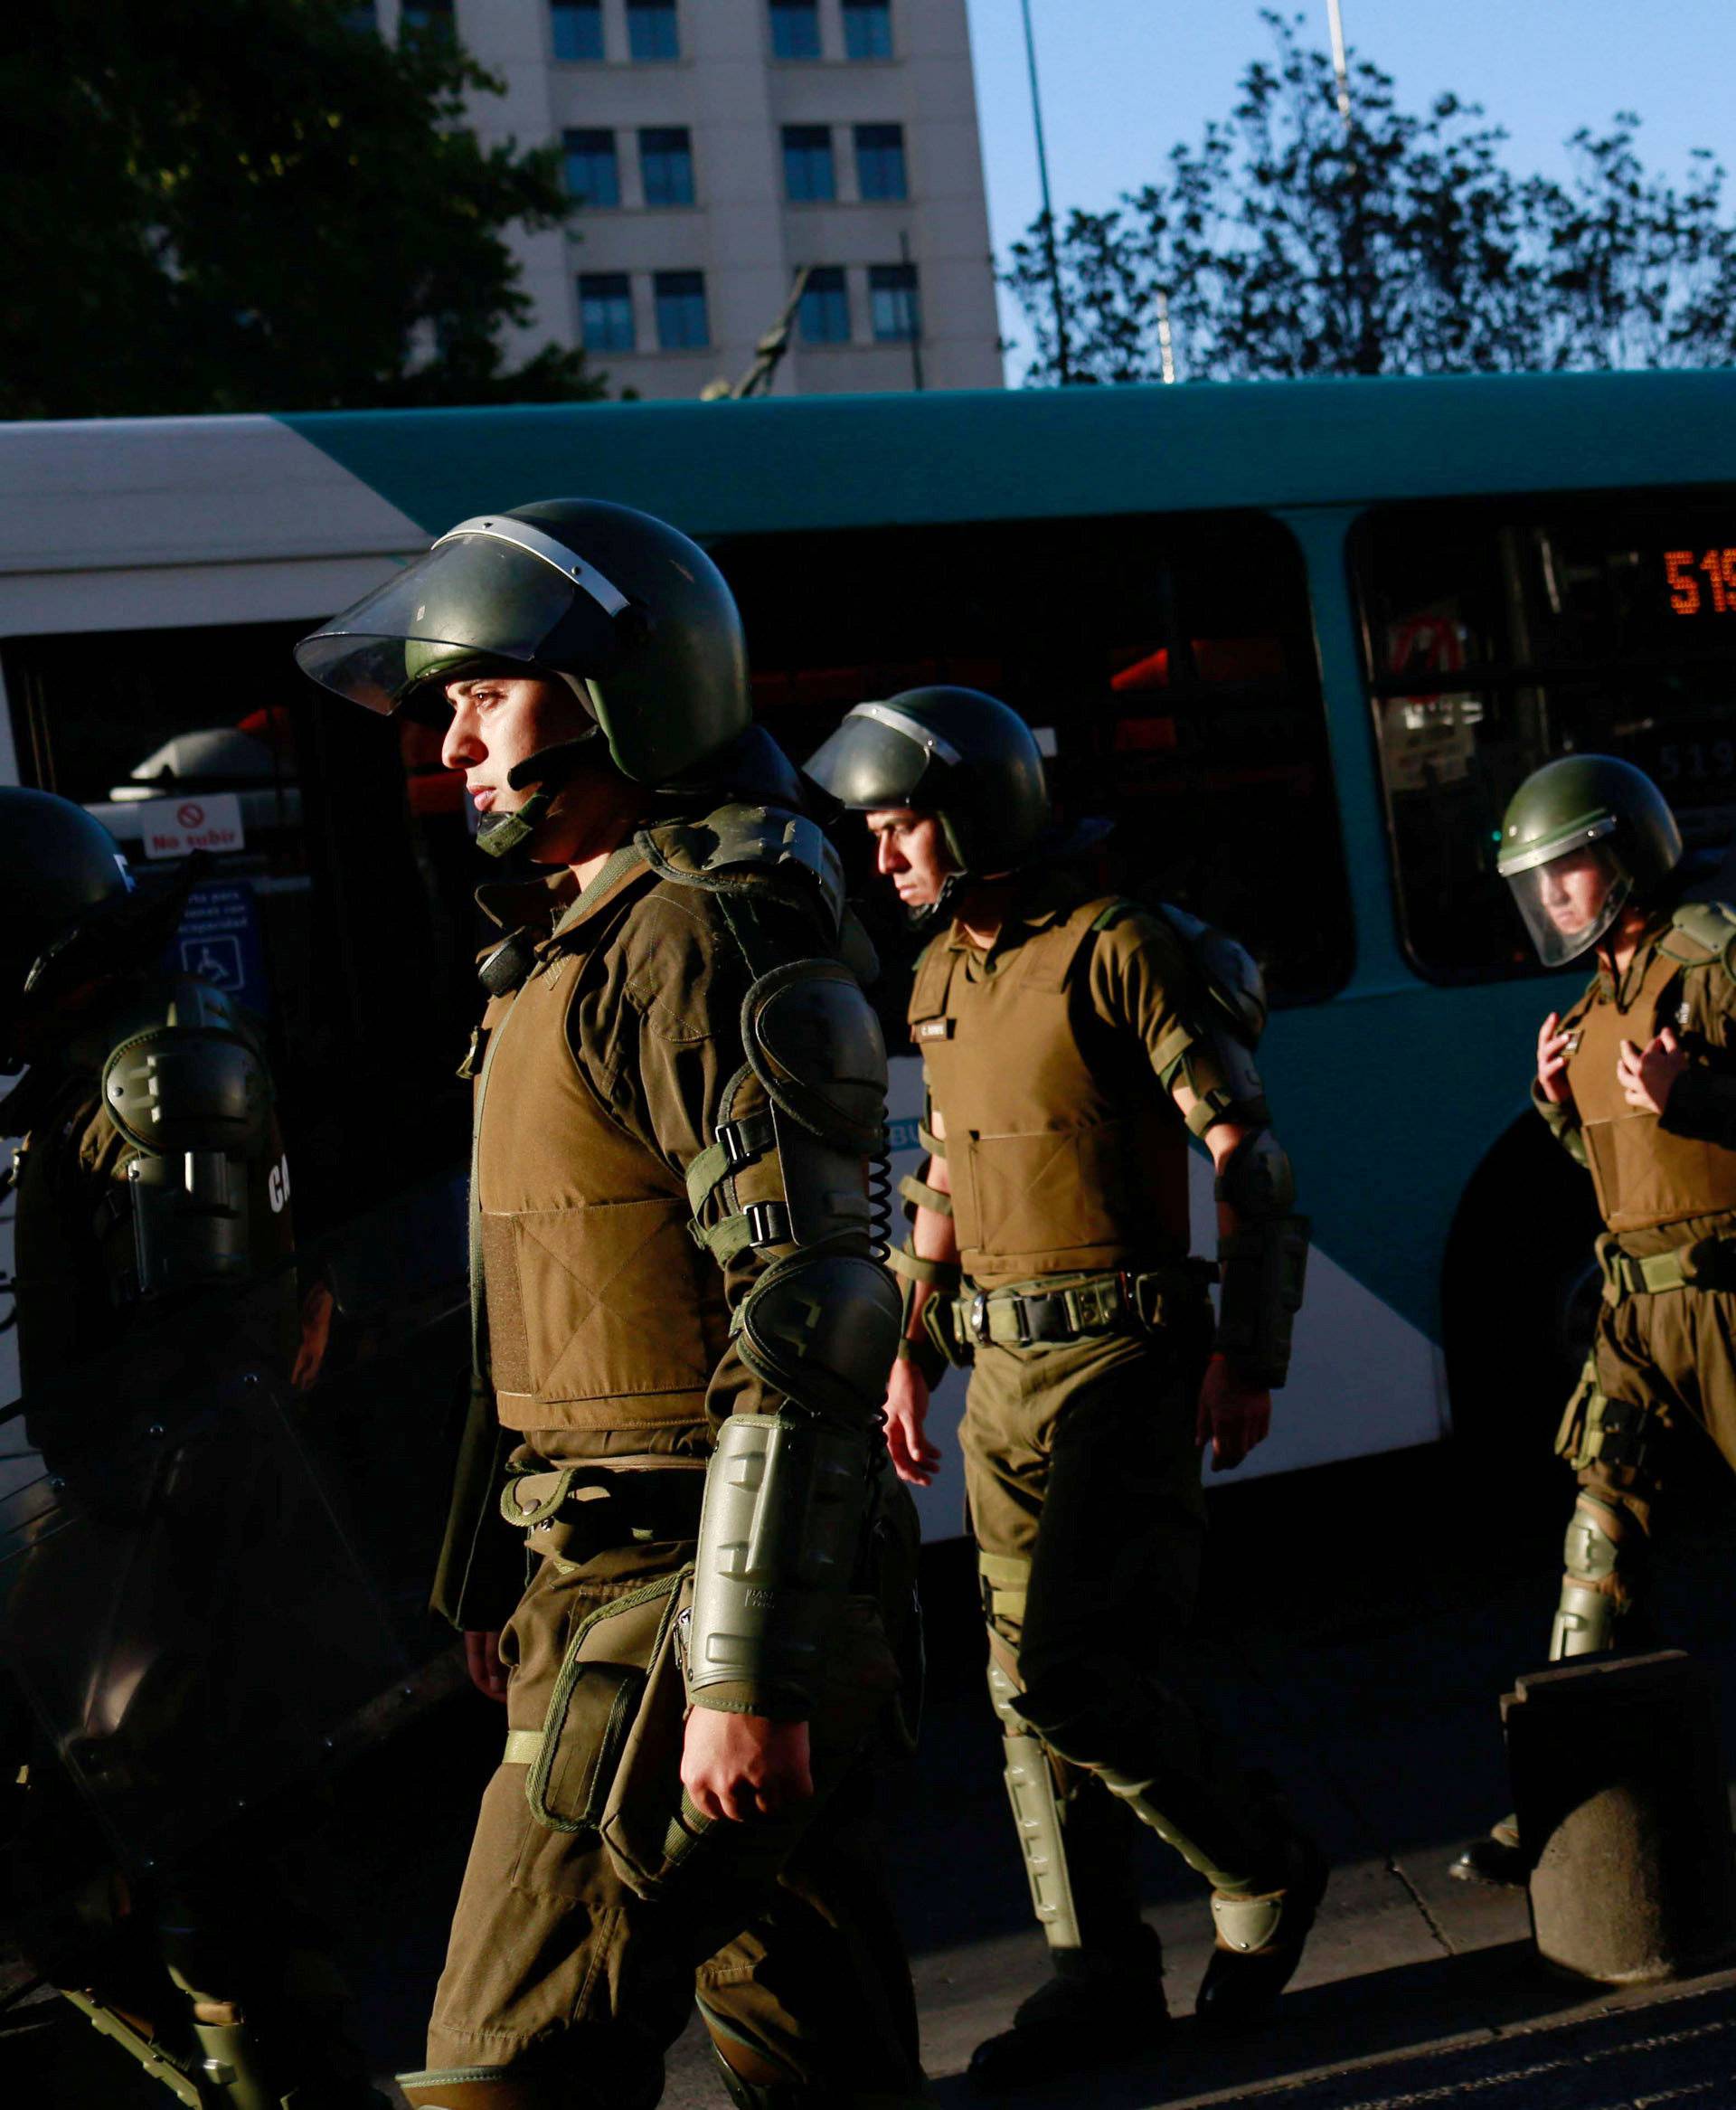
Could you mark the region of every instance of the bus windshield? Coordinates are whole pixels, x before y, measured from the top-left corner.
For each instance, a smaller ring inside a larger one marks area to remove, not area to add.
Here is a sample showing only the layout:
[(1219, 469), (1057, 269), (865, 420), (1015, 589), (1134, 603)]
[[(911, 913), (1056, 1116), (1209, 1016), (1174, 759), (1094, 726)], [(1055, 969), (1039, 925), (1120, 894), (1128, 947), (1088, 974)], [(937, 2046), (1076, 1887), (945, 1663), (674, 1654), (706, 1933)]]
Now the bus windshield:
[(1404, 941), (1418, 969), (1433, 980), (1480, 980), (1541, 971), (1495, 862), (1502, 815), (1517, 784), (1542, 762), (1569, 752), (1609, 752), (1654, 776), (1675, 807), (1690, 855), (1705, 872), (1714, 870), (1736, 831), (1736, 490), (1391, 506), (1365, 516), (1352, 540)]

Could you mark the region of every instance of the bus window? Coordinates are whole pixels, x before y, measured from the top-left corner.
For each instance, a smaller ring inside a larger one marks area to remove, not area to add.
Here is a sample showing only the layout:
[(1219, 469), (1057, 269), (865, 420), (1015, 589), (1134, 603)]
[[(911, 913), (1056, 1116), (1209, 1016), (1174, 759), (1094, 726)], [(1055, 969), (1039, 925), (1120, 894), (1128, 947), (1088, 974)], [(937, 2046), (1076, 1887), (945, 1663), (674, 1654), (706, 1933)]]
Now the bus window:
[(1495, 866), (1502, 813), (1517, 783), (1548, 759), (1574, 751), (1617, 753), (1652, 773), (1675, 805), (1689, 851), (1705, 872), (1716, 868), (1736, 831), (1736, 497), (1690, 491), (1397, 506), (1366, 515), (1351, 543), (1403, 930), (1418, 969), (1439, 980), (1482, 979), (1541, 972)]
[(180, 965), (218, 982), (263, 1019), (297, 1170), (297, 1223), (307, 1234), (338, 1223), (462, 1159), (468, 1102), (454, 1074), (475, 1016), (473, 856), (465, 809), (420, 729), (331, 706), (296, 669), (288, 648), (308, 623), (9, 639), (0, 649), (22, 781), (78, 800), (102, 819), (141, 870), (203, 846), (212, 855), (175, 947)]
[[(712, 551), (743, 606), (759, 711), (789, 752), (805, 759), (854, 703), (932, 682), (982, 687), (1011, 704), (1037, 731), (1063, 815), (1109, 814), (1119, 823), (1109, 844), (1105, 882), (1145, 896), (1171, 899), (1224, 926), (1259, 954), (1279, 1002), (1322, 997), (1349, 977), (1353, 941), (1303, 562), (1287, 530), (1262, 515), (970, 524), (722, 539)], [(883, 951), (909, 951), (879, 890), (858, 887)], [(855, 882), (866, 877), (865, 839), (854, 830)]]

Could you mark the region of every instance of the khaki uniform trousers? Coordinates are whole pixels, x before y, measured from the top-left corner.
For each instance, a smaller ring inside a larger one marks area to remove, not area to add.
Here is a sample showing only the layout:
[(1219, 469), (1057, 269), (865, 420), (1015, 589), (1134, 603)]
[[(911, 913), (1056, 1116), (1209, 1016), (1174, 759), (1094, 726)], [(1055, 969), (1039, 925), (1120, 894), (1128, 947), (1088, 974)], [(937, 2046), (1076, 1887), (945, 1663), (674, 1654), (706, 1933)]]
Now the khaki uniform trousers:
[[(514, 2067), (579, 2084), (576, 2103), (646, 2100), (695, 1997), (713, 2039), (741, 2070), (816, 2089), (843, 2107), (865, 2094), (920, 2096), (921, 2086), (912, 1989), (867, 1819), (869, 1745), (898, 1679), (881, 1619), (868, 1600), (852, 1599), (828, 1656), (827, 1682), (811, 1727), (816, 1798), (787, 1815), (737, 1823), (683, 1815), (689, 1845), (678, 1875), (653, 1899), (627, 1886), (595, 1831), (560, 1832), (537, 1821), (526, 1799), (527, 1766), (504, 1763), (486, 1790), (430, 2024), (427, 2055), (429, 2070)], [(573, 1565), (545, 1557), (500, 1642), (511, 1670), (506, 1714), (513, 1731), (541, 1729), (571, 1633), (599, 1604), (630, 1594), (692, 1561), (690, 1542), (618, 1547)], [(663, 1732), (668, 1812), (681, 1806), (679, 1698)], [(581, 1752), (567, 1774), (587, 1771)]]
[(1197, 1316), (1154, 1337), (1118, 1335), (1035, 1347), (981, 1346), (976, 1348), (962, 1436), (971, 1530), (982, 1559), (990, 1652), (1024, 1693), (1018, 1709), (1043, 1736), (1062, 1807), (1067, 1860), (1082, 1949), (1109, 1957), (1133, 1945), (1139, 1925), (1131, 1812), (1094, 1776), (1099, 1769), (1151, 1780), (1164, 1834), (1218, 1889), (1249, 1889), (1258, 1880), (1268, 1837), (1235, 1765), (1210, 1717), (1175, 1689), (1170, 1652), (1192, 1622), (1206, 1526), (1195, 1431), (1198, 1393), (1210, 1343), (1211, 1314), (1203, 1298)]
[(1615, 1573), (1605, 1585), (1616, 1603), (1622, 1646), (1645, 1645), (1652, 1636), (1652, 1542), (1656, 1505), (1673, 1478), (1694, 1471), (1703, 1458), (1700, 1437), (1707, 1437), (1731, 1466), (1736, 1469), (1736, 1291), (1687, 1285), (1670, 1291), (1628, 1294), (1599, 1307), (1591, 1359), (1562, 1424), (1556, 1449), (1573, 1466), (1581, 1500), (1594, 1501), (1619, 1552)]

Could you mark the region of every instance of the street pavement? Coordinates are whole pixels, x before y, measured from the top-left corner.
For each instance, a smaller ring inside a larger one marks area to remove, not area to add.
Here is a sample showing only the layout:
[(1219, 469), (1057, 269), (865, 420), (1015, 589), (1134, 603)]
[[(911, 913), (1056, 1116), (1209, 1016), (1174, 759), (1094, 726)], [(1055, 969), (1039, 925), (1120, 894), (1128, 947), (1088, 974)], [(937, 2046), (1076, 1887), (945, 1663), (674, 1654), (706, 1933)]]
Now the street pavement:
[[(1194, 2040), (1189, 2009), (1210, 1948), (1209, 1918), (1195, 1878), (1153, 1838), (1138, 1840), (1147, 1916), (1165, 1939), (1172, 2023), (1140, 2060), (1001, 2098), (1025, 2110), (1137, 2110), (1258, 2102), (1293, 2110), (1393, 2110), (1463, 2099), (1467, 2110), (1633, 2110), (1682, 2102), (1736, 2109), (1736, 1969), (1668, 1986), (1614, 1992), (1545, 1972), (1531, 1950), (1524, 1895), (1474, 1889), (1447, 1878), (1457, 1846), (1507, 1806), (1497, 1697), (1543, 1654), (1568, 1498), (1565, 1474), (1515, 1486), (1479, 1461), (1445, 1449), (1213, 1492), (1213, 1548), (1190, 1670), (1250, 1763), (1269, 1765), (1335, 1861), (1335, 1876), (1302, 1968), (1272, 2023), (1236, 2046)], [(972, 2046), (997, 2030), (1044, 1971), (999, 1781), (999, 1738), (983, 1691), (972, 1577), (960, 1544), (927, 1555), (933, 1688), (920, 1760), (891, 1780), (878, 1820), (910, 1938), (928, 2063), (940, 2105), (983, 2104), (961, 2078)], [(323, 1856), (326, 1883), (344, 1898), (342, 1929), (379, 2074), (420, 2062), (419, 2037), (477, 1791), (497, 1750), (498, 1714), (467, 1694), (354, 1770)], [(1725, 1754), (1736, 1756), (1736, 1595), (1728, 1588), (1736, 1508), (1720, 1471), (1668, 1533), (1662, 1590), (1665, 1634), (1714, 1665), (1725, 1697)], [(0, 2096), (52, 2110), (127, 2110), (169, 2100), (51, 2003), (26, 2001), (0, 2013)], [(723, 2104), (695, 2026), (671, 2052), (668, 2110)]]

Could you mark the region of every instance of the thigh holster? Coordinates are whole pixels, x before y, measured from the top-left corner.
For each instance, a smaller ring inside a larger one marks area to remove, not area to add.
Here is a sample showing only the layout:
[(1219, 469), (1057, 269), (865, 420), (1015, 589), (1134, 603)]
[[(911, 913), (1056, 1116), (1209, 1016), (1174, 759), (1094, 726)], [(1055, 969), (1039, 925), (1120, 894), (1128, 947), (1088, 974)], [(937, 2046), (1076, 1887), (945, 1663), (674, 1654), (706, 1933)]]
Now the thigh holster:
[(1558, 1430), (1554, 1451), (1577, 1472), (1595, 1464), (1633, 1470), (1642, 1468), (1653, 1437), (1653, 1410), (1634, 1401), (1609, 1398), (1600, 1388), (1594, 1358), (1588, 1358)]

